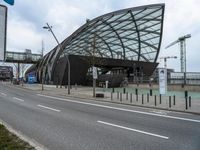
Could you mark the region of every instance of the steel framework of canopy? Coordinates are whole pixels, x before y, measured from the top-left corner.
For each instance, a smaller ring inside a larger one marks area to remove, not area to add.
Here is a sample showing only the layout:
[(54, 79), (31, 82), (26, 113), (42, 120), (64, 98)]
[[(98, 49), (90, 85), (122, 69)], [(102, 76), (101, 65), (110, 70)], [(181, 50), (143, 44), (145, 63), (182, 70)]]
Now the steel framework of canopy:
[[(120, 10), (103, 15), (91, 20), (87, 20), (85, 24), (78, 29), (67, 38), (59, 45), (57, 45), (54, 49), (44, 56), (44, 57), (39, 63), (37, 69), (38, 73), (44, 72), (48, 74), (50, 80), (51, 80), (55, 69), (56, 64), (58, 60), (67, 55), (75, 55), (90, 56), (95, 55), (95, 57), (118, 59), (148, 62), (156, 63), (160, 48), (162, 35), (164, 15), (165, 4), (155, 4), (151, 5), (148, 5)], [(94, 45), (95, 40), (95, 53), (93, 53)]]
[[(93, 41), (95, 40), (96, 45), (95, 46), (96, 51), (95, 54), (96, 57), (114, 58), (115, 59), (119, 53), (121, 53), (122, 59), (139, 61), (152, 62), (156, 62), (158, 55), (160, 47), (162, 35), (163, 22), (164, 16), (164, 4), (156, 4), (152, 5), (149, 5), (131, 8), (121, 10), (103, 15), (92, 20), (87, 20), (87, 22), (70, 36), (61, 43), (65, 53), (69, 54), (91, 56), (92, 52)], [(62, 58), (65, 55), (61, 55)], [(60, 49), (60, 54), (62, 53)]]

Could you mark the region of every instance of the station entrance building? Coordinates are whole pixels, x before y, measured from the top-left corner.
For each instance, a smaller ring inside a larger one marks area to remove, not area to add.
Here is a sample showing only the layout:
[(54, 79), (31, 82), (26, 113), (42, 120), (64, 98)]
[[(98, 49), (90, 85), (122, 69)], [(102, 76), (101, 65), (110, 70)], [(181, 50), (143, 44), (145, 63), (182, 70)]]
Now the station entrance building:
[(152, 5), (148, 5), (120, 10), (100, 16), (91, 20), (87, 20), (86, 23), (79, 28), (73, 33), (42, 58), (39, 62), (28, 69), (27, 73), (34, 71), (36, 73), (39, 83), (44, 79), (45, 83), (65, 85), (67, 84), (68, 69), (67, 58), (69, 59), (70, 64), (71, 84), (88, 84), (91, 82), (92, 68), (94, 66), (98, 68), (98, 82), (109, 81), (111, 86), (119, 86), (124, 79), (134, 80), (140, 78), (149, 78), (159, 63), (156, 63), (160, 49), (162, 37), (165, 4), (154, 4)]

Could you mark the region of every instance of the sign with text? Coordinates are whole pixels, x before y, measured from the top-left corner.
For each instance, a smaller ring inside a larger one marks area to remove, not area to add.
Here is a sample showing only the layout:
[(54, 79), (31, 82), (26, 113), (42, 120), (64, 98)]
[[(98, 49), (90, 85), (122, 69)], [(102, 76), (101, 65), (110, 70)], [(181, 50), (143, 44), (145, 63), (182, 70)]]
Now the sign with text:
[(167, 93), (167, 70), (164, 68), (159, 68), (158, 72), (159, 70), (159, 90), (160, 94), (164, 95), (165, 94)]
[(93, 79), (97, 79), (98, 78), (97, 75), (97, 68), (95, 67), (93, 67)]
[(6, 46), (6, 35), (7, 19), (7, 7), (2, 5), (0, 5), (0, 61), (4, 60), (5, 56)]

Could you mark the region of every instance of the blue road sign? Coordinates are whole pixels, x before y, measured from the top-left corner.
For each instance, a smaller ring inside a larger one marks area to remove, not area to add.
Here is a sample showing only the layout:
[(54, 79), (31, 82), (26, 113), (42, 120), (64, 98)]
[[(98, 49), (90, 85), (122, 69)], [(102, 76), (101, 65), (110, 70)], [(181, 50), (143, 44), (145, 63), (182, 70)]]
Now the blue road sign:
[(14, 0), (4, 0), (5, 2), (11, 5), (14, 5)]

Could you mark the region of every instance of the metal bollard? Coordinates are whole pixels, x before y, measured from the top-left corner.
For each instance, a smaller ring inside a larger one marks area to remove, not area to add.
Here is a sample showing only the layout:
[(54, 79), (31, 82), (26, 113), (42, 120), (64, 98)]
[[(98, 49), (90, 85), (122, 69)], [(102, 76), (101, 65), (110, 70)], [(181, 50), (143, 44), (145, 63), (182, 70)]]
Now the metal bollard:
[(138, 100), (138, 89), (135, 89), (136, 99), (137, 102)]
[(175, 94), (173, 97), (173, 105), (177, 104), (175, 102)]
[(126, 94), (126, 100), (128, 100), (128, 91)]
[(155, 94), (155, 107), (157, 105), (156, 96)]
[(185, 96), (185, 108), (187, 111), (188, 107), (187, 96), (186, 98)]
[(147, 103), (149, 103), (149, 93), (147, 93)]
[(153, 94), (152, 89), (150, 89), (150, 96), (154, 95)]
[(117, 99), (119, 99), (119, 92), (117, 92)]
[(189, 107), (191, 107), (191, 96), (189, 96)]
[(122, 102), (122, 93), (120, 93), (120, 102)]
[(130, 103), (132, 103), (132, 93), (130, 93)]
[(126, 93), (126, 89), (124, 87), (123, 89), (123, 93), (125, 94)]
[(138, 89), (136, 87), (135, 91), (135, 95), (138, 95)]
[(185, 91), (185, 98), (188, 97), (188, 91)]
[(115, 91), (113, 87), (112, 90), (113, 94)]
[(171, 108), (171, 96), (169, 96), (169, 108)]
[(162, 95), (160, 93), (159, 97), (160, 101), (160, 105), (162, 102), (161, 101)]
[(142, 93), (142, 104), (144, 104), (144, 98)]
[(136, 95), (136, 101), (138, 101), (138, 95)]

